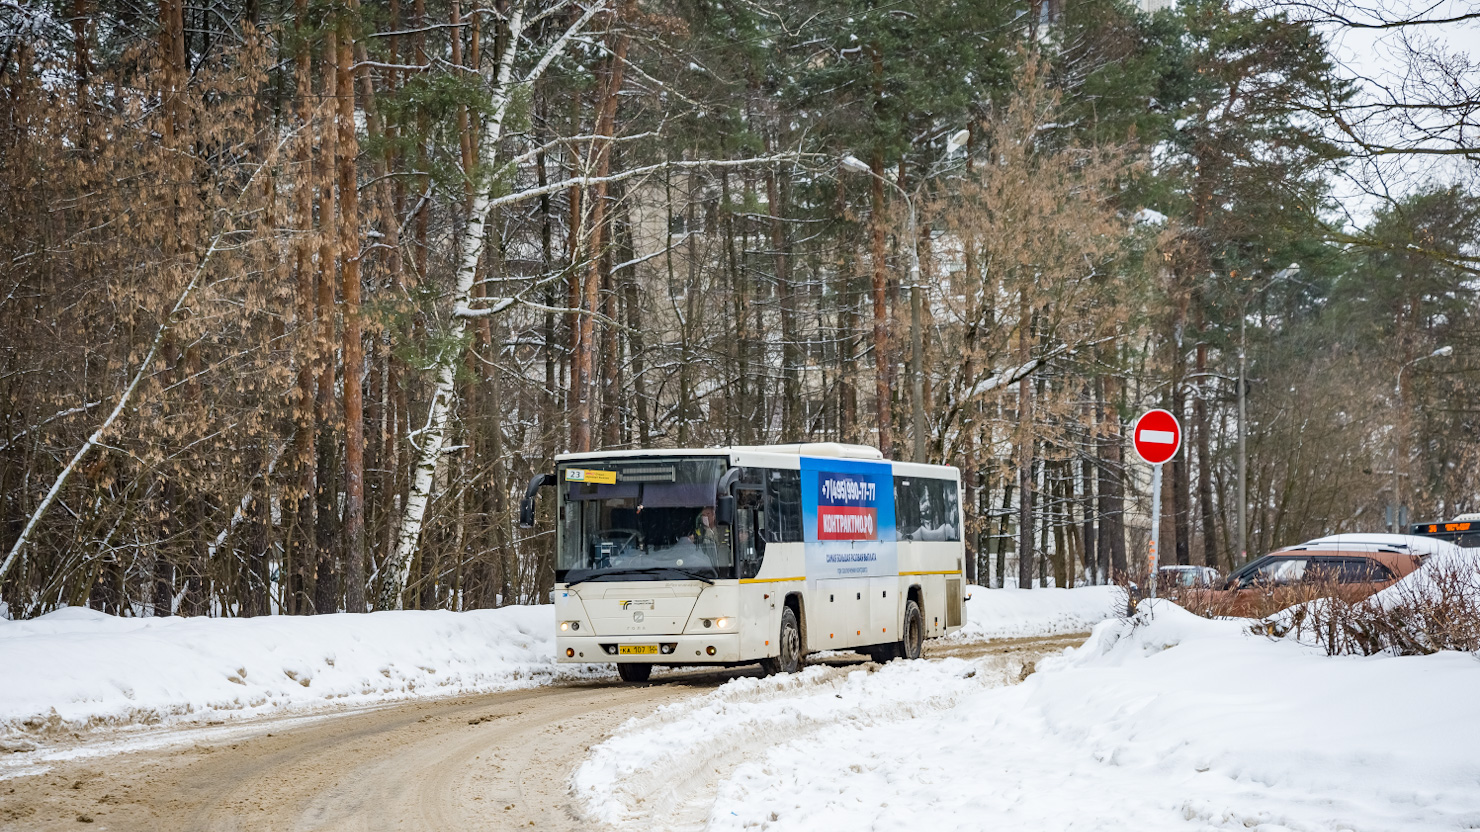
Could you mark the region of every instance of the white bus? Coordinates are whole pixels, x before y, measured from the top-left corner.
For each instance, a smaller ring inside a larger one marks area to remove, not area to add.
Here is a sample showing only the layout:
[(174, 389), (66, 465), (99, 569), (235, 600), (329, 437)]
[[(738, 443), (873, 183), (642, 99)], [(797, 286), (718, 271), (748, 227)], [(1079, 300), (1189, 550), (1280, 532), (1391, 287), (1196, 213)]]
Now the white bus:
[(695, 450), (641, 450), (559, 455), (555, 473), (535, 476), (521, 506), (521, 525), (533, 526), (536, 494), (547, 485), (555, 489), (557, 659), (562, 662), (615, 662), (623, 681), (646, 681), (653, 666), (735, 665), (760, 662), (768, 673), (797, 671), (809, 653), (839, 649), (866, 653), (881, 661), (896, 657), (919, 658), (925, 638), (948, 635), (965, 623), (960, 471), (952, 467), (885, 461), (877, 450), (865, 446), (813, 443)]

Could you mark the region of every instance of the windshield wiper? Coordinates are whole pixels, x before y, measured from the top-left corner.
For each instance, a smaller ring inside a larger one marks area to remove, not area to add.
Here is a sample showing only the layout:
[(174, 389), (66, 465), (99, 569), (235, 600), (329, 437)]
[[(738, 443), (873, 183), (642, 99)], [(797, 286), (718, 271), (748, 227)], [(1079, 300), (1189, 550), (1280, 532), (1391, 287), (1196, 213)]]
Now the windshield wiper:
[(675, 572), (685, 576), (690, 579), (701, 581), (711, 585), (715, 582), (713, 580), (698, 573), (678, 567), (647, 567), (627, 569), (620, 569), (593, 573), (567, 585), (572, 586), (585, 582), (620, 579), (624, 575), (651, 573), (664, 573)]

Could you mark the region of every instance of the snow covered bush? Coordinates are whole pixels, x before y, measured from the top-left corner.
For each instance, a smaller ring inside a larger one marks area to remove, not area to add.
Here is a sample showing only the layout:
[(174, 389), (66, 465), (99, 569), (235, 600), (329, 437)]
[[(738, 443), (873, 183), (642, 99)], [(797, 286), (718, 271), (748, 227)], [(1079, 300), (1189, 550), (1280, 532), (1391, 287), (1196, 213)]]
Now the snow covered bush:
[(1267, 619), (1291, 608), (1320, 602), (1325, 599), (1351, 594), (1351, 585), (1343, 585), (1331, 580), (1307, 580), (1298, 583), (1267, 587), (1262, 594), (1245, 593), (1242, 597), (1217, 587), (1162, 587), (1162, 597), (1204, 618), (1244, 618)]
[(1467, 549), (1455, 554), (1435, 555), (1409, 576), (1371, 597), (1352, 603), (1334, 595), (1298, 604), (1267, 618), (1263, 623), (1266, 632), (1321, 647), (1330, 655), (1423, 655), (1444, 651), (1480, 652), (1480, 551)]

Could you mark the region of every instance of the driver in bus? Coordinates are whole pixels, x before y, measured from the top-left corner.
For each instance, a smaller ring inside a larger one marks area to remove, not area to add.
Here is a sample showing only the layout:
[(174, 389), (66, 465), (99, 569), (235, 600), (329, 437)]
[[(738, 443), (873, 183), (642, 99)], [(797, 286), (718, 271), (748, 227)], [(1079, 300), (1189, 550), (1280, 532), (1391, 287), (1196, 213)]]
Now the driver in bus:
[(696, 516), (694, 530), (683, 539), (697, 546), (708, 545), (715, 545), (715, 510), (713, 506), (707, 506), (702, 508)]

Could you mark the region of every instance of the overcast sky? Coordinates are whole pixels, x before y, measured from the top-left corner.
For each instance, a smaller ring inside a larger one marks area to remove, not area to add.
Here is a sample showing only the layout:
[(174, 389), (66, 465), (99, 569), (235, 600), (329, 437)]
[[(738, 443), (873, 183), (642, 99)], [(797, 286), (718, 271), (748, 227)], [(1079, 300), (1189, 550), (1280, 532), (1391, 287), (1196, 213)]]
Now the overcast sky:
[[(1480, 20), (1467, 22), (1409, 26), (1397, 29), (1375, 29), (1327, 26), (1335, 56), (1347, 76), (1360, 81), (1366, 99), (1383, 96), (1383, 90), (1402, 90), (1409, 99), (1419, 94), (1412, 88), (1416, 81), (1436, 81), (1438, 73), (1410, 66), (1408, 45), (1420, 47), (1424, 52), (1447, 54), (1452, 65), (1461, 61), (1468, 67), (1451, 90), (1475, 99), (1480, 86)], [(1352, 179), (1337, 191), (1355, 223), (1364, 223), (1378, 203), (1361, 191), (1382, 185), (1399, 194), (1427, 184), (1446, 184), (1458, 181), (1474, 186), (1480, 179), (1473, 164), (1454, 157), (1418, 156), (1385, 161), (1378, 177), (1372, 169), (1352, 168)], [(1328, 8), (1336, 7), (1350, 19), (1363, 25), (1404, 18), (1439, 20), (1477, 13), (1480, 4), (1458, 0), (1419, 3), (1408, 0), (1370, 0), (1360, 5), (1342, 0), (1313, 0)], [(1275, 1), (1300, 13), (1299, 3)], [(1468, 145), (1476, 146), (1480, 138), (1469, 136)]]

